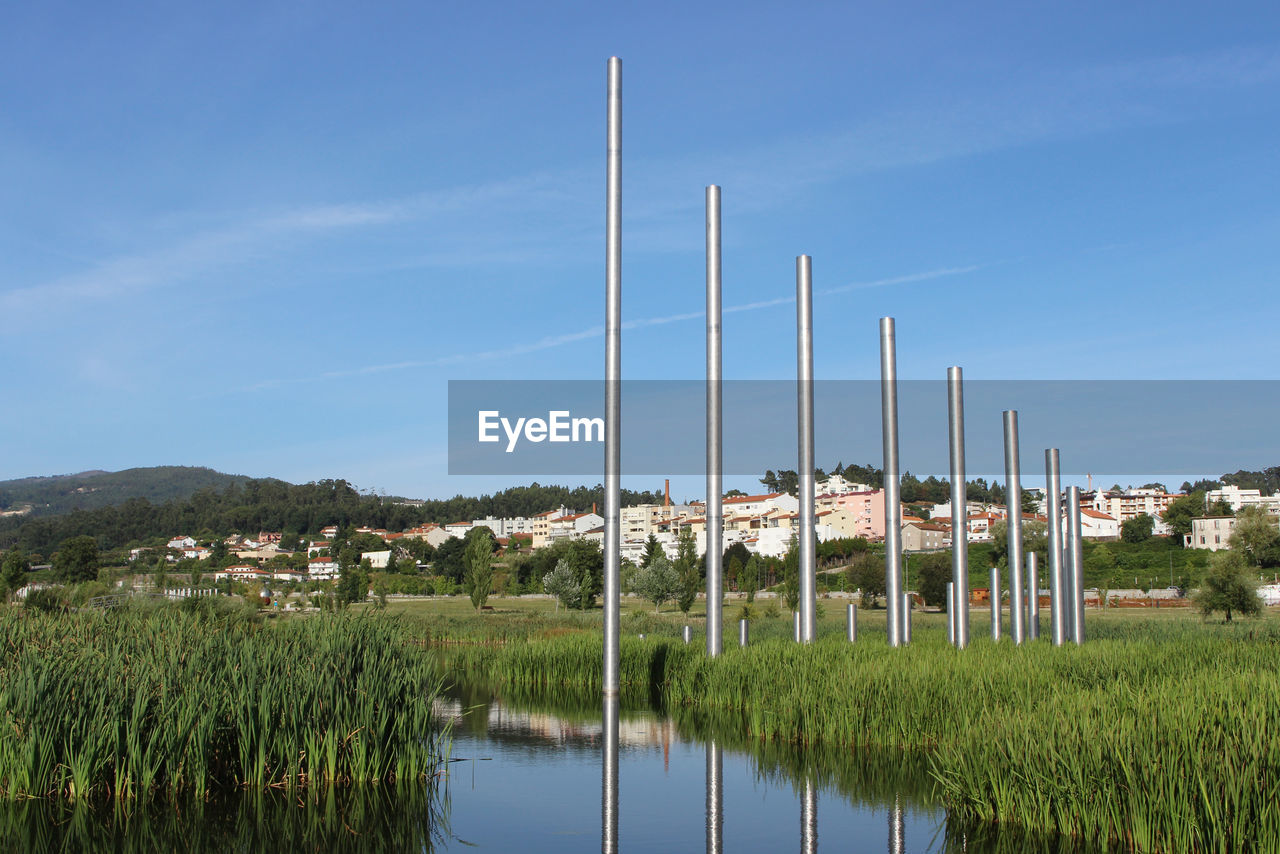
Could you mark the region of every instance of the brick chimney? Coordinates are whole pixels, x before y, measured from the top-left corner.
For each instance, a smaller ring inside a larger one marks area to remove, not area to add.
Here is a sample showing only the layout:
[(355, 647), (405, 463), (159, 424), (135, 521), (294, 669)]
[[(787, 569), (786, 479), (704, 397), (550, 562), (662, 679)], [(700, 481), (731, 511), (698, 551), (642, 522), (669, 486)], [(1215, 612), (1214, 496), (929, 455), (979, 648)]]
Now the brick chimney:
[(669, 479), (665, 479), (664, 494), (664, 507), (670, 507), (670, 483)]

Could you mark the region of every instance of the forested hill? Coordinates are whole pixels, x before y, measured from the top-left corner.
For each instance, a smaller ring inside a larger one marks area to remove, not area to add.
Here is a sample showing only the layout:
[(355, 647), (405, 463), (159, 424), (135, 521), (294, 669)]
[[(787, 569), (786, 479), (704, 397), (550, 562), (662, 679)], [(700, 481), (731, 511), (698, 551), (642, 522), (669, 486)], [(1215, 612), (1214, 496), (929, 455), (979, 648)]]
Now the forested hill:
[(143, 498), (153, 503), (187, 499), (201, 489), (222, 490), (249, 480), (247, 476), (225, 474), (206, 467), (172, 466), (130, 468), (115, 472), (95, 470), (73, 474), (0, 481), (0, 511), (30, 506), (30, 517), (64, 514), (77, 509), (90, 510), (122, 504), (131, 499)]
[[(426, 501), (420, 506), (359, 492), (343, 479), (296, 485), (265, 479), (247, 479), (223, 489), (202, 489), (185, 499), (154, 503), (144, 498), (129, 499), (124, 504), (37, 518), (9, 516), (0, 521), (0, 550), (17, 544), (27, 551), (49, 556), (67, 538), (87, 534), (97, 538), (100, 548), (109, 549), (185, 534), (205, 539), (237, 532), (251, 534), (266, 530), (301, 536), (316, 535), (326, 525), (370, 526), (395, 531), (425, 523), (466, 521), (491, 516), (529, 516), (563, 506), (583, 512), (603, 503), (603, 487), (526, 486), (509, 489), (492, 495)], [(660, 493), (622, 490), (622, 504), (657, 503), (663, 499)]]

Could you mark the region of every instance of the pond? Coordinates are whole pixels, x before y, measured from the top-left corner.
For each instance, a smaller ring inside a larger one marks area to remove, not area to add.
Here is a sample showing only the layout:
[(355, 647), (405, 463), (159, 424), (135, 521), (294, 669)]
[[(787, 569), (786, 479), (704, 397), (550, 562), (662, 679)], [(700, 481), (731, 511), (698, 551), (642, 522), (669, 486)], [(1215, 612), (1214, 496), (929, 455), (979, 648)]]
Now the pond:
[(925, 762), (818, 748), (806, 750), (744, 739), (722, 720), (720, 732), (698, 720), (677, 720), (651, 708), (586, 705), (581, 696), (552, 702), (502, 697), (480, 685), (454, 686), (436, 704), (442, 718), (452, 721), (454, 741), (447, 773), (449, 831), (443, 849), (542, 852), (613, 850), (646, 854), (661, 852), (885, 851), (890, 852), (1060, 852), (1088, 850), (1067, 839), (1027, 838), (1024, 834), (954, 827), (935, 798)]
[(333, 852), (433, 851), (560, 852), (622, 851), (638, 854), (665, 852), (881, 851), (894, 852), (1061, 852), (1082, 850), (1069, 841), (954, 827), (935, 799), (923, 761), (820, 748), (803, 749), (748, 740), (730, 720), (713, 723), (655, 709), (635, 700), (603, 708), (583, 697), (511, 698), (474, 684), (450, 686), (435, 702), (438, 717), (452, 726), (452, 750), (439, 775), (443, 785), (330, 790), (314, 799), (272, 792), (132, 810), (109, 804), (69, 806), (40, 801), (0, 804), (0, 851), (246, 852), (299, 850)]

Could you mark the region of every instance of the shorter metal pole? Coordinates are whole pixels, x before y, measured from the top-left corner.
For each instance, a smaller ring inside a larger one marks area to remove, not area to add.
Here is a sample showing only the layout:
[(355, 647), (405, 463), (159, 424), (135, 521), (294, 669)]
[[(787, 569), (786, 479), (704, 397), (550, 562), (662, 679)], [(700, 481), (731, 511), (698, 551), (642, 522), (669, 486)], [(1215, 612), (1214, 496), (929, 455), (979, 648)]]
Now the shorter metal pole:
[(799, 611), (793, 611), (793, 640), (798, 643), (801, 641), (801, 617)]
[(999, 642), (1001, 635), (1001, 613), (999, 579), (999, 572), (998, 568), (991, 568), (990, 574), (991, 633), (993, 641)]
[(1084, 644), (1085, 634), (1083, 544), (1079, 486), (1068, 487), (1068, 526), (1070, 545), (1070, 562), (1067, 576), (1071, 581), (1071, 608), (1072, 624), (1070, 628), (1070, 637), (1077, 645)]
[(749, 637), (749, 621), (746, 619), (740, 619), (738, 623), (738, 636), (740, 647), (745, 647), (748, 645)]
[(848, 603), (846, 610), (846, 625), (848, 642), (852, 643), (856, 642), (857, 636), (857, 612), (854, 603)]
[(683, 640), (685, 644), (690, 644), (692, 637), (692, 631), (690, 626), (685, 625), (682, 630), (682, 634)]
[(912, 600), (910, 594), (903, 592), (903, 603), (901, 616), (902, 634), (903, 643), (910, 643), (911, 639)]
[(946, 582), (946, 589), (947, 629), (947, 635), (948, 643), (955, 645), (955, 609), (954, 582)]
[(1039, 581), (1037, 564), (1038, 556), (1036, 552), (1030, 552), (1027, 556), (1028, 611), (1027, 633), (1028, 639), (1035, 640), (1039, 638), (1040, 631), (1039, 616)]

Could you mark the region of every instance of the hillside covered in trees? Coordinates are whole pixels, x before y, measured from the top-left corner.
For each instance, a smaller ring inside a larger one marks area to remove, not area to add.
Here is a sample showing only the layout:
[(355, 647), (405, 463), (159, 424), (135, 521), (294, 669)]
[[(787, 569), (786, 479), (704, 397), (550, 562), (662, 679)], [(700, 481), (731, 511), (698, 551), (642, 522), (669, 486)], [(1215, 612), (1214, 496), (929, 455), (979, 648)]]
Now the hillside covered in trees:
[(30, 517), (58, 515), (77, 510), (90, 510), (123, 504), (131, 499), (143, 499), (155, 503), (186, 499), (203, 489), (222, 490), (249, 480), (247, 476), (226, 474), (204, 467), (176, 466), (157, 466), (110, 472), (97, 470), (71, 474), (0, 481), (0, 511), (30, 506)]
[[(445, 523), (495, 516), (529, 516), (564, 506), (582, 511), (603, 503), (603, 486), (573, 488), (533, 484), (479, 497), (463, 497), (425, 501), (421, 505), (359, 492), (345, 480), (328, 480), (299, 485), (271, 479), (246, 479), (222, 489), (203, 488), (188, 498), (155, 503), (145, 498), (132, 498), (119, 505), (43, 517), (8, 517), (0, 522), (0, 550), (17, 545), (29, 552), (48, 554), (70, 537), (92, 535), (102, 549), (113, 549), (159, 537), (169, 537), (181, 534), (214, 536), (270, 530), (298, 536), (315, 535), (326, 525), (367, 526), (395, 531), (430, 522)], [(660, 493), (623, 490), (622, 503), (657, 503), (663, 499)]]

